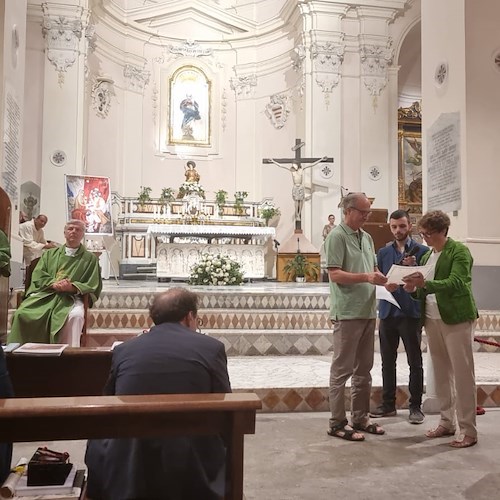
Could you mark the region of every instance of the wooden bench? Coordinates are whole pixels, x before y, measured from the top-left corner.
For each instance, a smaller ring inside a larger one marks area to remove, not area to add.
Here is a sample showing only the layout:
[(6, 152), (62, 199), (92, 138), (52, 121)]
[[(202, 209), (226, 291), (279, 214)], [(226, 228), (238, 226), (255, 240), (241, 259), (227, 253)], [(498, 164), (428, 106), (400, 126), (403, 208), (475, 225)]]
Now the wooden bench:
[(256, 410), (261, 409), (261, 401), (254, 393), (234, 393), (230, 394), (210, 394), (70, 397), (50, 398), (24, 398), (0, 399), (0, 442), (24, 442), (97, 438), (148, 437), (186, 435), (223, 434), (227, 446), (226, 467), (226, 499), (239, 500), (243, 499), (243, 467), (244, 435), (255, 433)]

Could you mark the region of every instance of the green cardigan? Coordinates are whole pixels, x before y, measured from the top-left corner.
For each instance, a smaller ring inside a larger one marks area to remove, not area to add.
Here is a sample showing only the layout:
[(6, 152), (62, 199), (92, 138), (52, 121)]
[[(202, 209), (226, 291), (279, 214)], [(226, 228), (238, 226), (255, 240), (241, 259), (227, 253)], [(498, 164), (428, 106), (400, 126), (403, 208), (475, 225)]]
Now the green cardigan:
[[(472, 294), (471, 281), (471, 274), (473, 259), (468, 248), (461, 243), (449, 238), (448, 239), (436, 264), (434, 280), (425, 281), (425, 288), (417, 290), (414, 295), (421, 300), (422, 319), (425, 320), (425, 299), (427, 294), (435, 294), (438, 307), (443, 322), (447, 324), (456, 324), (478, 319), (478, 311)], [(422, 256), (420, 265), (424, 265), (429, 260), (432, 250)]]

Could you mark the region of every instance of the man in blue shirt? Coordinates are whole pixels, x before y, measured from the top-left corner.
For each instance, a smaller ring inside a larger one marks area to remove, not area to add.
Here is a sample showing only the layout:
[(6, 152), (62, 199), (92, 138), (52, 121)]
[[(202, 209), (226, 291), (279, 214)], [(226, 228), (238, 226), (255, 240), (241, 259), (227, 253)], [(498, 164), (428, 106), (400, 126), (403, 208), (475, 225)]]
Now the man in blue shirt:
[[(372, 418), (396, 415), (396, 363), (398, 346), (401, 337), (404, 345), (410, 370), (409, 385), (410, 398), (409, 403), (409, 421), (413, 424), (421, 424), (424, 420), (424, 415), (421, 409), (423, 386), (423, 372), (421, 348), (421, 329), (419, 304), (401, 287), (395, 284), (387, 284), (386, 287), (392, 294), (401, 307), (401, 310), (387, 301), (381, 300), (379, 304), (379, 328), (380, 348), (382, 360), (383, 394), (381, 405), (370, 413)], [(419, 262), (422, 255), (428, 251), (427, 247), (416, 242), (411, 237), (411, 230), (412, 226), (407, 212), (403, 210), (397, 210), (391, 214), (389, 220), (390, 228), (395, 240), (379, 251), (377, 257), (378, 268), (382, 273), (387, 274), (393, 264), (414, 266)]]

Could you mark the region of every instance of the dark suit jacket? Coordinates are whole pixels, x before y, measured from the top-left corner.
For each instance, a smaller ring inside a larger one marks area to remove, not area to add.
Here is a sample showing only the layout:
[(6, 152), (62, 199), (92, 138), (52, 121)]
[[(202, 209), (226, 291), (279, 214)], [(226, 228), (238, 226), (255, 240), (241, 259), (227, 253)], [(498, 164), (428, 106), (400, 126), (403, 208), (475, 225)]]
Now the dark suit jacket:
[[(86, 462), (89, 469), (88, 496), (93, 499), (101, 498), (114, 499), (211, 500), (223, 496), (225, 449), (220, 436), (201, 436), (165, 438), (160, 436), (155, 439), (114, 439), (89, 441), (86, 456)], [(152, 328), (149, 332), (116, 347), (113, 354), (111, 372), (104, 393), (110, 395), (196, 393), (231, 393), (224, 345), (220, 341), (195, 332), (177, 323), (167, 323)]]

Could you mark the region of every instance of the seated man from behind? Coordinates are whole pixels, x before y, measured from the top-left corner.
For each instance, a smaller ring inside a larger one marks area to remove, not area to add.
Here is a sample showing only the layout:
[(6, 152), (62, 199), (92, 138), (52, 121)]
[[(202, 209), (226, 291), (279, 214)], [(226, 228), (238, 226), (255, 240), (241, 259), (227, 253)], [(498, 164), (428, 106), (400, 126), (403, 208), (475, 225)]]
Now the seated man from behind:
[(43, 254), (32, 275), (31, 284), (23, 301), (14, 314), (11, 331), (8, 337), (8, 342), (17, 342), (66, 343), (74, 347), (80, 345), (80, 338), (84, 320), (84, 308), (81, 295), (90, 294), (91, 303), (98, 299), (102, 286), (98, 260), (95, 255), (88, 251), (82, 243), (85, 232), (84, 222), (77, 220), (70, 220), (64, 227), (65, 245), (47, 251)]
[[(197, 323), (198, 295), (184, 288), (173, 288), (156, 296), (150, 308), (150, 315), (155, 325), (150, 331), (116, 347), (113, 352), (111, 372), (104, 391), (108, 395), (227, 393), (231, 392), (224, 344), (215, 339), (196, 332)], [(95, 440), (89, 441), (85, 459), (88, 469), (88, 484), (87, 495), (94, 500), (104, 499), (214, 500), (223, 497), (225, 476), (224, 466), (225, 450), (221, 436), (194, 436)]]

